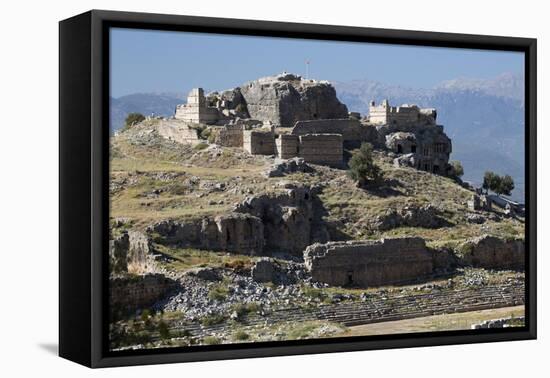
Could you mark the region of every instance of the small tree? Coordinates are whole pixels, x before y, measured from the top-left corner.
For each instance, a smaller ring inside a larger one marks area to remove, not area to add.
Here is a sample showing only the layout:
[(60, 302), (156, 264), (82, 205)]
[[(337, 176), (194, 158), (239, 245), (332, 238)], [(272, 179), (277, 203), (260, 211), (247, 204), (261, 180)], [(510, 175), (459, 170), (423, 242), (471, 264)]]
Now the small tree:
[(458, 161), (454, 160), (456, 161), (451, 161), (450, 164), (452, 172), (452, 175), (456, 177), (462, 177), (464, 174), (464, 170), (462, 165), (460, 161)]
[(491, 171), (486, 171), (484, 177), (484, 179), (482, 187), (487, 191), (490, 190), (499, 195), (510, 195), (515, 186), (513, 179), (510, 175), (501, 176)]
[(363, 143), (358, 151), (354, 153), (349, 163), (349, 176), (357, 182), (358, 186), (364, 186), (368, 180), (377, 181), (381, 178), (381, 169), (374, 163), (372, 155), (373, 148), (370, 143)]
[(125, 121), (125, 128), (128, 128), (133, 126), (145, 120), (145, 117), (140, 113), (129, 113), (126, 118)]
[(500, 182), (498, 186), (494, 191), (499, 195), (503, 194), (509, 196), (513, 190), (515, 186), (513, 179), (510, 175), (506, 175), (500, 178)]
[(490, 190), (492, 190), (498, 186), (499, 182), (499, 176), (495, 173), (491, 171), (486, 171), (484, 175), (484, 177), (482, 187), (487, 192)]

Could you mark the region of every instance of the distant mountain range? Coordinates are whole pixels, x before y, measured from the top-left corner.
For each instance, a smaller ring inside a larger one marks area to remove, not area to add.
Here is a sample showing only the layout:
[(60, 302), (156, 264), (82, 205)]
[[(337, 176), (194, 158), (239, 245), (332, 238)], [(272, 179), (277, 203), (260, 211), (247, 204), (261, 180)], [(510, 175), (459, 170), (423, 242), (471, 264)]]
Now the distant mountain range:
[(347, 104), (349, 109), (364, 114), (368, 113), (368, 105), (371, 100), (380, 101), (386, 97), (391, 105), (416, 104), (422, 107), (433, 107), (437, 109), (438, 123), (444, 125), (446, 132), (453, 142), (453, 152), (450, 159), (462, 161), (465, 172), (463, 179), (479, 185), (486, 170), (492, 170), (501, 174), (510, 174), (517, 185), (513, 193), (513, 199), (524, 201), (524, 179), (525, 175), (524, 152), (524, 84), (522, 78), (511, 74), (504, 74), (493, 79), (487, 80), (457, 79), (444, 82), (431, 89), (410, 88), (387, 85), (372, 80), (358, 80), (342, 83), (334, 83), (340, 100)]
[[(504, 74), (488, 80), (470, 79), (456, 79), (443, 82), (430, 89), (411, 88), (388, 85), (367, 79), (333, 83), (336, 88), (339, 99), (347, 105), (350, 111), (357, 111), (363, 114), (368, 114), (368, 105), (371, 100), (378, 102), (387, 97), (391, 105), (416, 104), (422, 107), (435, 107), (438, 113), (438, 123), (445, 126), (445, 131), (453, 141), (453, 152), (450, 159), (462, 161), (465, 172), (463, 179), (479, 185), (486, 170), (491, 170), (503, 174), (510, 174), (517, 185), (512, 197), (520, 202), (524, 200), (524, 179), (525, 175), (524, 152), (524, 83), (521, 77), (510, 74)], [(123, 126), (126, 115), (131, 112), (169, 116), (173, 115), (176, 105), (185, 102), (185, 94), (173, 93), (138, 93), (111, 99), (111, 113), (110, 118), (113, 132)]]
[(137, 112), (147, 116), (153, 114), (163, 116), (170, 116), (174, 114), (176, 105), (186, 102), (186, 95), (175, 93), (137, 93), (116, 98), (110, 97), (110, 103), (111, 107), (110, 118), (111, 131), (115, 131), (121, 128), (124, 124), (124, 120), (129, 113)]

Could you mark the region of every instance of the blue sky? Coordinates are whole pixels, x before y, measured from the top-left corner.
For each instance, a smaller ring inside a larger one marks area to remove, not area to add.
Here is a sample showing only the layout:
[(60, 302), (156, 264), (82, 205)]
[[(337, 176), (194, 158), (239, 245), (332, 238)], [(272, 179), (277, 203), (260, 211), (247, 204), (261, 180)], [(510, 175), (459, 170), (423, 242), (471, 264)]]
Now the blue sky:
[(389, 84), (418, 88), (430, 88), (444, 80), (466, 77), (470, 78), (489, 79), (506, 72), (517, 74), (523, 74), (523, 53), (511, 52), (373, 44), (276, 38), (236, 36), (127, 29), (111, 29), (111, 96), (118, 97), (131, 93), (156, 92), (170, 92), (187, 93), (192, 87), (202, 87), (207, 91), (228, 89), (259, 77), (271, 75), (285, 71), (305, 75), (305, 61), (310, 60), (309, 78), (333, 81), (346, 81), (358, 79), (367, 79)]

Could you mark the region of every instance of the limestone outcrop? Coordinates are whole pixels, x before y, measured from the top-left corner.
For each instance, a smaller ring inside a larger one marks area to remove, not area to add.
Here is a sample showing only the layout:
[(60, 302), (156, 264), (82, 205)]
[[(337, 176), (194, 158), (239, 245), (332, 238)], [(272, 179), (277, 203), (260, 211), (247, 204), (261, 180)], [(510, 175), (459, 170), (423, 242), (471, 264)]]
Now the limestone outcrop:
[(406, 206), (401, 209), (389, 209), (382, 215), (375, 217), (370, 223), (370, 228), (375, 230), (384, 231), (403, 226), (427, 228), (438, 228), (448, 226), (450, 223), (439, 215), (440, 211), (432, 205), (426, 205), (424, 206)]
[(277, 161), (266, 171), (265, 175), (268, 177), (280, 177), (289, 174), (297, 172), (307, 173), (315, 171), (312, 167), (305, 162), (303, 158), (296, 157), (290, 159)]
[(319, 119), (335, 119), (348, 117), (348, 108), (338, 100), (334, 87), (326, 81), (307, 80), (297, 75), (286, 73), (278, 75), (262, 78), (247, 83), (240, 88), (243, 97), (246, 102), (248, 112), (251, 118), (269, 122), (277, 126), (292, 127), (297, 121)]
[(263, 250), (264, 242), (264, 228), (262, 222), (259, 218), (248, 214), (238, 213), (231, 213), (225, 215), (186, 222), (181, 222), (170, 220), (161, 221), (152, 225), (148, 228), (149, 232), (157, 236), (160, 242), (185, 247), (233, 252), (251, 255), (261, 255)]
[(111, 240), (109, 253), (111, 270), (113, 274), (120, 274), (129, 273), (140, 274), (153, 271), (155, 263), (155, 258), (151, 240), (147, 235), (137, 231), (125, 231)]
[(249, 197), (235, 207), (234, 212), (248, 214), (260, 219), (264, 227), (265, 249), (271, 251), (287, 253), (300, 256), (305, 248), (310, 244), (312, 237), (312, 224), (314, 217), (313, 199), (310, 188), (290, 186), (283, 192), (272, 193)]

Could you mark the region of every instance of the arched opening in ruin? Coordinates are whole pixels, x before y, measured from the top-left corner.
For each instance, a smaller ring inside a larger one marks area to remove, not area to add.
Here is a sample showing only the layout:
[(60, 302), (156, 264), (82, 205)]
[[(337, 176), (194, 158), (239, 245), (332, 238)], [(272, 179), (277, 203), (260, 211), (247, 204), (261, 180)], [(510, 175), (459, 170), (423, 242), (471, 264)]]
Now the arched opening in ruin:
[(309, 199), (309, 194), (307, 193), (304, 194), (304, 199), (307, 200)]
[(411, 145), (411, 153), (416, 153), (416, 145)]
[(424, 169), (425, 171), (429, 171), (429, 166), (426, 162), (424, 165)]
[(403, 148), (401, 144), (398, 144), (397, 147), (397, 153), (403, 153)]
[(313, 113), (313, 115), (312, 115), (314, 119), (317, 119), (318, 117), (317, 113)]
[(438, 165), (434, 165), (433, 168), (433, 173), (439, 173), (439, 167)]

